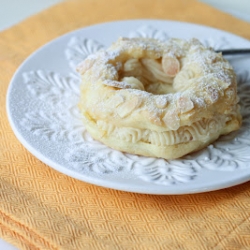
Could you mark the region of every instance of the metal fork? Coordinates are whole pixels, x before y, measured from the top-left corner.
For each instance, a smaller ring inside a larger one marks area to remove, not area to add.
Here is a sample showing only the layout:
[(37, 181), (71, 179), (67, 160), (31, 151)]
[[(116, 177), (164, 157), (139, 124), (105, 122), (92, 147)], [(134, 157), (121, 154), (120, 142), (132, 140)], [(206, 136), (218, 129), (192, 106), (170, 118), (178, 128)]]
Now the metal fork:
[(233, 49), (219, 50), (215, 50), (215, 52), (220, 53), (222, 53), (222, 55), (235, 55), (250, 54), (250, 49), (246, 48), (248, 49)]

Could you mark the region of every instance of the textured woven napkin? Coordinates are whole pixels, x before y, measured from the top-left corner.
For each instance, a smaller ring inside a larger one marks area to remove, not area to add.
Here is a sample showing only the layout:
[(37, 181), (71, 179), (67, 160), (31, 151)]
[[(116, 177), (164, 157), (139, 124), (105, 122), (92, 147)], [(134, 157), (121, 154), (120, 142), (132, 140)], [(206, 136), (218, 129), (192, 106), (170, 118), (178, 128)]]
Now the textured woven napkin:
[(123, 0), (75, 0), (62, 3), (32, 17), (6, 31), (0, 33), (0, 237), (23, 249), (155, 249), (250, 249), (250, 182), (223, 190), (200, 194), (176, 196), (159, 196), (135, 194), (107, 189), (78, 181), (55, 171), (38, 160), (28, 152), (15, 137), (8, 123), (5, 110), (6, 93), (9, 82), (16, 69), (28, 55), (45, 43), (69, 31), (92, 24), (107, 21), (126, 19), (145, 18), (171, 19), (208, 25), (229, 31), (250, 39), (250, 24), (236, 19), (201, 3), (191, 0), (135, 0), (131, 1)]

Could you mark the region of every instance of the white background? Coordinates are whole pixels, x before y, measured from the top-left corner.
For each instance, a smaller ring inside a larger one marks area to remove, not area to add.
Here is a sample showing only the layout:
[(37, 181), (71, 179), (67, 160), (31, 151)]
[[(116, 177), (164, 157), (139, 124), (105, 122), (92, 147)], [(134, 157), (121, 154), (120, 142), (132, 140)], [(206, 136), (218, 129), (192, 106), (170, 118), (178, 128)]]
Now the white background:
[[(64, 1), (62, 0), (4, 0), (0, 0), (0, 31), (4, 30), (21, 21), (27, 17), (37, 13), (44, 9), (45, 9), (55, 4)], [(248, 0), (202, 0), (202, 1), (211, 5), (221, 10), (229, 13), (237, 17), (250, 22), (250, 1)], [(16, 248), (0, 238), (0, 250), (18, 250)]]

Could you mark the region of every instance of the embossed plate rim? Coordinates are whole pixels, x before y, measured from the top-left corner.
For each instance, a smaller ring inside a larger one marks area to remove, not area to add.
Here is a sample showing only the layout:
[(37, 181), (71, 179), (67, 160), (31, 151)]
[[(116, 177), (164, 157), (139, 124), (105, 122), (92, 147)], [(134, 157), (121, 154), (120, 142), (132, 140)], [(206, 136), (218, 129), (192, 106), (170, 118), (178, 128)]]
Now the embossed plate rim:
[[(90, 38), (95, 40), (97, 31), (105, 29), (112, 34), (106, 43), (109, 44), (112, 42), (114, 36), (117, 37), (118, 31), (120, 26), (131, 31), (135, 31), (135, 26), (138, 27), (145, 25), (149, 25), (168, 28), (171, 30), (170, 35), (177, 32), (173, 28), (179, 28), (183, 33), (183, 29), (192, 28), (193, 31), (198, 30), (198, 34), (204, 33), (208, 31), (214, 34), (221, 34), (234, 40), (241, 41), (241, 43), (249, 46), (250, 42), (233, 34), (208, 27), (194, 24), (163, 20), (129, 20), (125, 21), (113, 22), (91, 26), (68, 33), (52, 41), (36, 51), (26, 59), (16, 72), (13, 77), (7, 93), (7, 113), (12, 128), (17, 138), (30, 152), (44, 163), (60, 172), (79, 180), (105, 187), (120, 190), (132, 192), (152, 194), (183, 194), (205, 192), (233, 186), (248, 181), (250, 178), (250, 171), (248, 168), (242, 169), (232, 176), (228, 176), (230, 172), (226, 172), (227, 178), (216, 182), (210, 176), (212, 171), (206, 169), (201, 171), (211, 179), (204, 183), (204, 180), (199, 182), (179, 183), (169, 186), (152, 183), (139, 179), (135, 179), (135, 175), (123, 180), (123, 175), (133, 175), (133, 171), (122, 173), (122, 177), (118, 174), (112, 175), (81, 174), (46, 156), (42, 148), (37, 147), (33, 142), (31, 143), (23, 132), (16, 120), (12, 105), (15, 98), (13, 95), (13, 88), (17, 88), (17, 82), (21, 81), (21, 74), (28, 70), (32, 70), (37, 67), (37, 63), (35, 59), (39, 57), (48, 50), (55, 49), (56, 55), (53, 60), (62, 58), (57, 58), (60, 49), (65, 47), (70, 38), (74, 36), (81, 36), (87, 33)], [(70, 70), (69, 65), (65, 66), (59, 65), (58, 71), (64, 75)], [(216, 171), (217, 174), (225, 175), (225, 172)], [(114, 35), (115, 29), (117, 33)], [(100, 37), (100, 33), (96, 36)], [(52, 68), (56, 68), (54, 64)], [(56, 148), (53, 144), (52, 146)]]

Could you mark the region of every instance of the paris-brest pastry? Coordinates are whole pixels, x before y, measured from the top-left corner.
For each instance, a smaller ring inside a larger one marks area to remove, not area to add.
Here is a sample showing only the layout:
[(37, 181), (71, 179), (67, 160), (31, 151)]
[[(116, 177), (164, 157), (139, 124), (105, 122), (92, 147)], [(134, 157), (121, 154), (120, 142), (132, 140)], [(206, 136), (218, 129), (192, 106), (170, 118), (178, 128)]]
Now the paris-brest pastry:
[(83, 117), (84, 125), (93, 138), (114, 149), (134, 154), (169, 159), (179, 158), (189, 153), (202, 149), (217, 139), (220, 135), (224, 135), (238, 129), (241, 124), (241, 116), (239, 111), (236, 76), (231, 65), (220, 54), (215, 52), (210, 48), (204, 47), (198, 40), (194, 39), (187, 41), (179, 39), (170, 39), (165, 42), (148, 38), (120, 38), (107, 49), (98, 52), (86, 58), (77, 68), (82, 77), (80, 102), (79, 106)]

